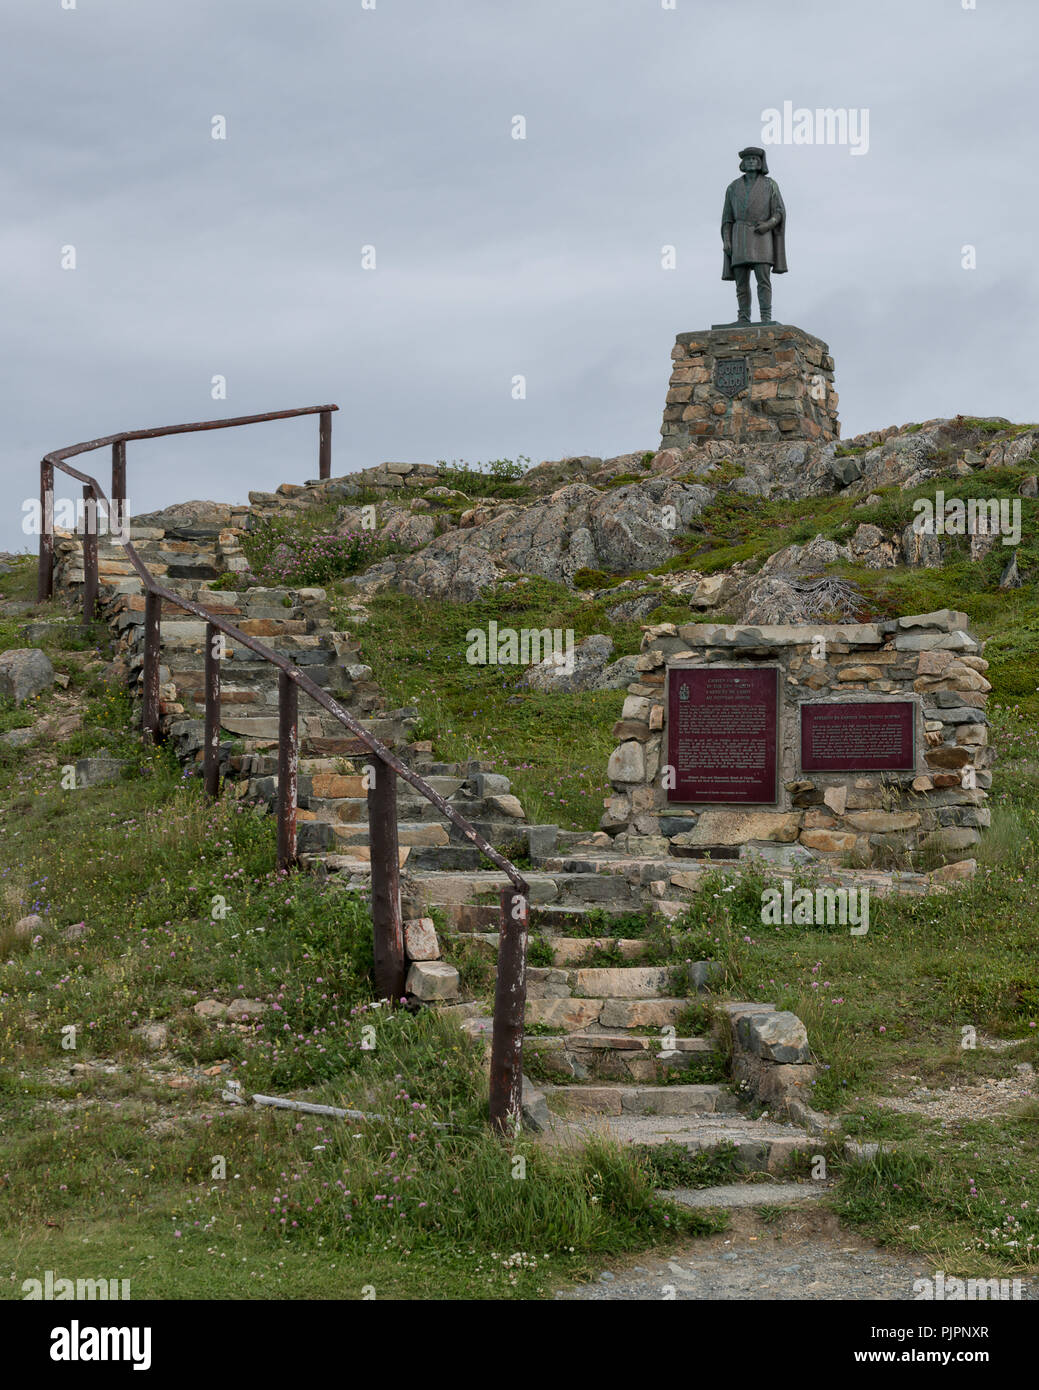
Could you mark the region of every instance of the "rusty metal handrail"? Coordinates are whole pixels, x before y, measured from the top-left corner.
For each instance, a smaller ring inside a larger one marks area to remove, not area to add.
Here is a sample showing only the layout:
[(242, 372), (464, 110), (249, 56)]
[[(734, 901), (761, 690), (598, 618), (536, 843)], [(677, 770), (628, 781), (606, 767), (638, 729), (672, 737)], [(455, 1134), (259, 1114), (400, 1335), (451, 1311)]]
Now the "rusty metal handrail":
[[(142, 730), (147, 739), (158, 739), (160, 721), (158, 680), (161, 606), (165, 601), (206, 621), (204, 781), (208, 794), (219, 796), (220, 673), (219, 632), (245, 647), (279, 669), (278, 810), (278, 866), (285, 869), (295, 862), (298, 760), (298, 692), (300, 688), (353, 734), (390, 773), (376, 776), (369, 790), (369, 849), (372, 879), (372, 909), (377, 989), (387, 997), (401, 997), (404, 983), (404, 954), (396, 807), (396, 777), (401, 777), (432, 804), (510, 880), (501, 893), (501, 920), (491, 1059), (490, 1120), (502, 1131), (518, 1126), (522, 1102), (521, 1060), (526, 989), (525, 975), (526, 933), (529, 916), (529, 886), (512, 863), (491, 846), (447, 801), (288, 659), (209, 610), (157, 583), (128, 538), (120, 542), (146, 590)], [(113, 449), (113, 493), (125, 510), (125, 442), (316, 414), (321, 415), (319, 477), (330, 477), (331, 404), (222, 420), (123, 432), (52, 451), (41, 460), (41, 504), (43, 512), (37, 594), (41, 600), (53, 593), (53, 477), (55, 468), (81, 481), (86, 512), (83, 540), (85, 620), (96, 616), (98, 585), (96, 530), (91, 524), (101, 503), (112, 516), (112, 505), (96, 479), (70, 466), (65, 460), (107, 446)]]

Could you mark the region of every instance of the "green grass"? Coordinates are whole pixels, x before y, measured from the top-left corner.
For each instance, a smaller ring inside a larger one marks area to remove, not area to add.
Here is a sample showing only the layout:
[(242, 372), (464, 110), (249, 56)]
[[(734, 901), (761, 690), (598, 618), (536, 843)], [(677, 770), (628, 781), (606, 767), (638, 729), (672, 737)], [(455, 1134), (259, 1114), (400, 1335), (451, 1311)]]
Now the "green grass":
[[(99, 670), (57, 648), (85, 717), (85, 732), (62, 746), (47, 742), (0, 755), (0, 1257), (9, 1274), (2, 1296), (19, 1297), (22, 1281), (53, 1268), (61, 1277), (129, 1277), (135, 1298), (349, 1297), (532, 1298), (597, 1271), (603, 1259), (716, 1229), (715, 1219), (675, 1208), (655, 1197), (652, 1172), (632, 1152), (599, 1144), (575, 1153), (541, 1148), (526, 1137), (505, 1144), (487, 1128), (487, 1078), (476, 1046), (446, 1016), (374, 1008), (371, 996), (371, 922), (361, 897), (326, 891), (307, 875), (276, 873), (274, 821), (225, 800), (212, 805), (164, 751), (144, 750), (130, 724), (130, 705), (103, 685)], [(359, 1123), (226, 1104), (219, 1094), (231, 1077), (249, 1092), (291, 1092), (383, 1116)], [(129, 764), (126, 778), (105, 788), (62, 791), (57, 774), (78, 741), (96, 738)], [(269, 1006), (260, 1023), (236, 1026), (201, 1021), (193, 1011), (199, 998), (255, 997)], [(168, 1049), (156, 1055), (132, 1031), (146, 1021), (166, 1024)], [(489, 955), (473, 950), (468, 965), (474, 986), (494, 981)], [(44, 920), (34, 940), (15, 939), (12, 924), (32, 910)], [(79, 922), (86, 934), (68, 943), (61, 932)], [(48, 713), (56, 692), (28, 712)]]
[[(443, 761), (481, 760), (509, 777), (531, 823), (557, 824), (563, 829), (596, 829), (601, 818), (603, 798), (609, 794), (604, 768), (614, 745), (611, 731), (623, 705), (624, 690), (547, 694), (519, 688), (523, 667), (468, 664), (469, 630), (484, 630), (493, 618), (501, 627), (574, 630), (576, 641), (607, 629), (615, 640), (614, 657), (637, 651), (641, 634), (636, 623), (611, 624), (604, 618), (605, 601), (583, 602), (563, 586), (537, 578), (511, 588), (490, 593), (475, 603), (436, 603), (388, 590), (366, 600), (374, 639), (365, 643), (365, 658), (392, 705), (417, 705), (422, 717), (415, 738), (433, 740), (436, 756)], [(583, 731), (580, 741), (573, 738), (575, 727)]]
[(485, 467), (478, 462), (474, 465), (457, 459), (450, 466), (443, 460), (438, 461), (439, 471), (438, 484), (461, 491), (471, 498), (504, 500), (525, 497), (528, 491), (519, 481), (530, 462), (529, 458), (521, 455), (517, 460), (492, 460)]
[[(69, 1117), (47, 1112), (39, 1095), (8, 1076), (3, 1087), (10, 1120), (4, 1142), (5, 1179), (0, 1189), (0, 1250), (17, 1283), (46, 1267), (80, 1274), (114, 1270), (131, 1280), (134, 1297), (271, 1297), (360, 1297), (363, 1286), (374, 1286), (377, 1297), (538, 1297), (559, 1281), (587, 1277), (603, 1258), (715, 1229), (712, 1219), (673, 1207), (654, 1196), (652, 1170), (635, 1154), (602, 1144), (563, 1154), (539, 1148), (524, 1138), (505, 1146), (485, 1124), (485, 1083), (473, 1049), (450, 1021), (428, 1012), (386, 1014), (379, 1023), (376, 1047), (365, 1054), (363, 1089), (335, 1081), (309, 1092), (318, 1101), (356, 1102), (359, 1092), (382, 1120), (346, 1121), (258, 1109), (230, 1110), (211, 1096), (196, 1096), (192, 1110), (130, 1073), (122, 1084), (105, 1076)], [(73, 1086), (56, 1092), (74, 1104)], [(357, 1015), (355, 1041), (366, 1017)]]

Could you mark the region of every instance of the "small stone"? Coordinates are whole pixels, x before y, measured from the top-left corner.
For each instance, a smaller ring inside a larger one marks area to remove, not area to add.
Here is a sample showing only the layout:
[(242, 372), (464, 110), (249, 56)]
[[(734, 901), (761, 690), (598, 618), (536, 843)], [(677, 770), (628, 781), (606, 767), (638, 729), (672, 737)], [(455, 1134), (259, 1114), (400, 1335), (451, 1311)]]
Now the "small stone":
[(805, 1024), (790, 1011), (772, 1011), (744, 1015), (738, 1018), (736, 1028), (739, 1042), (745, 1049), (764, 1059), (779, 1063), (799, 1063), (809, 1061), (811, 1056)]
[(140, 1038), (151, 1051), (161, 1051), (166, 1045), (168, 1034), (168, 1028), (166, 1024), (161, 1022), (150, 1022), (137, 1026), (131, 1030), (133, 1036)]
[(11, 698), (16, 706), (20, 706), (27, 700), (51, 688), (54, 684), (55, 674), (52, 664), (44, 652), (38, 648), (14, 648), (0, 654), (0, 693)]
[(1002, 572), (998, 587), (1002, 590), (1018, 588), (1022, 587), (1024, 582), (1019, 573), (1016, 550)]
[(440, 959), (441, 951), (433, 920), (427, 917), (404, 920), (405, 951), (411, 961), (431, 961)]
[(268, 1006), (260, 1001), (240, 998), (233, 1000), (227, 1009), (226, 1014), (229, 1021), (236, 1022), (254, 1021), (267, 1011)]
[(194, 1012), (199, 1018), (210, 1019), (224, 1018), (228, 1012), (227, 1006), (221, 1002), (213, 999), (201, 1000), (192, 1007)]
[(968, 625), (968, 615), (959, 611), (944, 609), (922, 614), (912, 615), (898, 618), (898, 627), (906, 631), (917, 628), (930, 628), (950, 632), (960, 629), (965, 630)]
[(452, 1000), (459, 996), (460, 984), (458, 972), (454, 967), (442, 962), (432, 961), (414, 961), (410, 967), (405, 984), (405, 991), (421, 1001)]
[(44, 925), (44, 921), (39, 915), (31, 914), (16, 922), (13, 929), (15, 940), (30, 940), (36, 935), (42, 932)]
[(117, 780), (126, 764), (125, 760), (101, 757), (79, 759), (75, 766), (76, 788), (86, 788), (113, 783)]
[(942, 882), (954, 881), (974, 878), (978, 862), (974, 859), (965, 859), (940, 866), (931, 872), (929, 878)]
[(24, 747), (35, 737), (36, 731), (33, 727), (14, 729), (0, 735), (0, 743), (10, 747)]
[(523, 1074), (521, 1084), (522, 1106), (522, 1118), (524, 1126), (534, 1132), (545, 1132), (551, 1129), (551, 1116), (545, 1095)]
[(643, 783), (646, 779), (646, 770), (644, 749), (640, 742), (629, 741), (620, 744), (610, 756), (607, 768), (607, 777), (611, 782), (630, 783)]
[(35, 732), (57, 742), (63, 742), (74, 734), (82, 729), (82, 715), (78, 713), (71, 713), (61, 716), (53, 716), (40, 721), (36, 728)]
[(823, 796), (824, 804), (838, 816), (843, 816), (846, 809), (848, 787), (843, 785), (827, 787), (824, 791)]

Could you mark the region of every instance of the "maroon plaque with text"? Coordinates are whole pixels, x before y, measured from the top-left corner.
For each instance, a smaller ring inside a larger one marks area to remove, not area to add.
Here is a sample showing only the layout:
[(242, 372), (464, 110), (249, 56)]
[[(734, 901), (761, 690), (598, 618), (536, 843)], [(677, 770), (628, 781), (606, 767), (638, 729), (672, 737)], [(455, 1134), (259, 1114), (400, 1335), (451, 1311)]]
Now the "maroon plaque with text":
[(707, 667), (694, 669), (672, 668), (669, 672), (668, 715), (668, 761), (675, 770), (675, 786), (668, 791), (668, 801), (689, 802), (775, 804), (777, 797), (778, 672), (775, 667), (756, 670)]
[(855, 702), (805, 703), (801, 705), (801, 766), (804, 771), (911, 770), (915, 767), (914, 733), (915, 723), (915, 707), (913, 701), (889, 701), (885, 702)]

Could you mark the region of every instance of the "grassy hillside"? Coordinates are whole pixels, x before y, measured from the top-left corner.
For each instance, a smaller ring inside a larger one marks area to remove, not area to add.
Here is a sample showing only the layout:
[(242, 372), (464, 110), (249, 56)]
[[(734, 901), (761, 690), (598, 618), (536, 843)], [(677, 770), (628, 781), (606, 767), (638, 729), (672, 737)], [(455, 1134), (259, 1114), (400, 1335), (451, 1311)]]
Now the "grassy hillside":
[[(603, 1147), (564, 1157), (523, 1140), (512, 1150), (486, 1134), (483, 1069), (467, 1042), (438, 1019), (371, 1008), (369, 922), (363, 902), (325, 895), (309, 877), (275, 873), (272, 822), (227, 801), (212, 807), (165, 753), (141, 749), (124, 695), (103, 681), (106, 635), (75, 624), (48, 648), (66, 683), (22, 710), (0, 705), (0, 732), (63, 717), (22, 750), (0, 744), (0, 1260), (5, 1297), (42, 1269), (129, 1277), (138, 1297), (362, 1297), (533, 1297), (600, 1267), (605, 1258), (717, 1227), (654, 1199), (652, 1159)], [(1024, 1066), (1039, 1066), (1039, 954), (1033, 916), (1039, 885), (1039, 619), (1035, 500), (1024, 499), (1023, 589), (998, 591), (1003, 548), (974, 565), (955, 541), (942, 570), (849, 568), (875, 617), (947, 606), (964, 609), (988, 644), (997, 765), (977, 881), (940, 897), (873, 901), (868, 935), (760, 924), (761, 872), (710, 885), (670, 939), (653, 922), (625, 922), (625, 934), (654, 933), (659, 960), (719, 959), (732, 995), (773, 1000), (804, 1018), (821, 1069), (815, 1097), (845, 1135), (894, 1143), (896, 1151), (855, 1167), (828, 1145), (837, 1211), (877, 1238), (933, 1256), (935, 1267), (977, 1275), (1035, 1270), (1039, 1245), (1039, 1105)], [(488, 623), (610, 633), (618, 656), (638, 650), (639, 625), (608, 620), (610, 604), (534, 579), (471, 604), (436, 605), (390, 592), (369, 599), (363, 654), (393, 703), (416, 702), (439, 757), (486, 759), (510, 775), (531, 819), (582, 829), (597, 825), (623, 690), (547, 697), (516, 688), (517, 669), (468, 665), (465, 632)], [(724, 494), (677, 547), (671, 568), (718, 569), (822, 534), (844, 540), (862, 520), (890, 529), (911, 520), (913, 497), (934, 494), (934, 485), (860, 509), (840, 498), (787, 505)], [(360, 1126), (234, 1105), (221, 1098), (228, 1081), (376, 1111), (387, 1119)], [(128, 762), (113, 787), (63, 792), (60, 770), (78, 757), (105, 751)], [(266, 1002), (261, 1023), (205, 1023), (193, 1009), (204, 998)], [(995, 470), (946, 485), (948, 493), (1016, 496), (1023, 470)], [(648, 621), (705, 619), (666, 594)], [(9, 597), (32, 595), (29, 565), (0, 582)], [(722, 1161), (682, 1175), (699, 1183), (731, 1177)], [(44, 924), (30, 939), (15, 938), (13, 923), (35, 911)], [(17, 626), (0, 613), (0, 650), (23, 644)], [(135, 1028), (164, 1024), (167, 1047), (156, 1051)], [(923, 1086), (938, 1100), (930, 1110), (913, 1099)], [(513, 1156), (526, 1158), (526, 1178), (513, 1177)]]
[[(388, 1013), (371, 1005), (369, 916), (360, 899), (324, 894), (310, 876), (276, 873), (274, 823), (227, 800), (212, 806), (164, 753), (143, 751), (130, 725), (127, 701), (106, 689), (93, 643), (72, 650), (55, 641), (50, 655), (70, 686), (0, 715), (6, 727), (26, 727), (58, 712), (81, 714), (84, 729), (61, 741), (44, 733), (22, 750), (0, 745), (0, 1266), (0, 1296), (20, 1297), (21, 1281), (43, 1270), (130, 1278), (134, 1297), (281, 1298), (403, 1297), (528, 1298), (598, 1267), (610, 1255), (717, 1228), (722, 1217), (683, 1212), (655, 1198), (650, 1169), (637, 1156), (606, 1148), (568, 1156), (541, 1150), (525, 1138), (507, 1147), (486, 1126), (486, 1080), (476, 1052), (455, 1026), (431, 1014)], [(360, 1125), (230, 1104), (220, 1097), (230, 1079), (249, 1092), (285, 1092), (382, 1114), (384, 1121)], [(84, 753), (104, 750), (128, 761), (121, 780), (112, 786), (63, 792), (59, 771)], [(206, 1023), (192, 1006), (208, 999), (258, 999), (269, 1007), (261, 1023)], [(32, 911), (44, 920), (31, 939), (16, 938), (13, 924)], [(134, 1029), (164, 1024), (167, 1047), (156, 1052)], [(0, 593), (26, 593), (29, 570), (0, 580)], [(0, 650), (20, 644), (17, 622), (0, 622)], [(515, 1157), (526, 1161), (525, 1178), (516, 1179)]]

